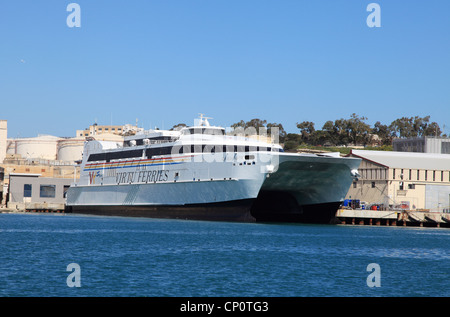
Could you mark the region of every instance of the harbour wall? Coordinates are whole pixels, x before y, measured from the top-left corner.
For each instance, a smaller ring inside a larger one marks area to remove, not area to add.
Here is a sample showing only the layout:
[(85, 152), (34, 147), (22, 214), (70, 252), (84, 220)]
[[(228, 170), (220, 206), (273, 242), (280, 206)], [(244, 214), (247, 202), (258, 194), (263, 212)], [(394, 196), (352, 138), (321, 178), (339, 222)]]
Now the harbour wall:
[(405, 226), (428, 227), (437, 227), (450, 228), (450, 213), (418, 211), (402, 210), (404, 211), (388, 210), (375, 210), (353, 209), (338, 209), (333, 223), (347, 225), (367, 225), (390, 226)]

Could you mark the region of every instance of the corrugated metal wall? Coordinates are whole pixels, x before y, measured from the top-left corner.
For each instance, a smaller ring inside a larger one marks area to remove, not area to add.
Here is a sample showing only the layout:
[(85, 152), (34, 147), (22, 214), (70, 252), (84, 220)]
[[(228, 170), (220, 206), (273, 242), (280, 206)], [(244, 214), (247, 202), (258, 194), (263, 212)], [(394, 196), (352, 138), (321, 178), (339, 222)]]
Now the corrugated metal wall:
[(438, 185), (426, 185), (425, 208), (433, 212), (450, 212), (450, 186)]

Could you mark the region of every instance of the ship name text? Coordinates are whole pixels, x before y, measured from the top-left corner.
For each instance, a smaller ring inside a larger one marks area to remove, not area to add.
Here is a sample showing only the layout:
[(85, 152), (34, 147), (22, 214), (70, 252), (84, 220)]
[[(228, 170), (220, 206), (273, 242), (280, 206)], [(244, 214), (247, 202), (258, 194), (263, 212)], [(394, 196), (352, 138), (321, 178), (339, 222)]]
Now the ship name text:
[(160, 182), (164, 182), (168, 180), (168, 170), (142, 170), (144, 171), (126, 172), (118, 172), (116, 175), (116, 183), (137, 183)]

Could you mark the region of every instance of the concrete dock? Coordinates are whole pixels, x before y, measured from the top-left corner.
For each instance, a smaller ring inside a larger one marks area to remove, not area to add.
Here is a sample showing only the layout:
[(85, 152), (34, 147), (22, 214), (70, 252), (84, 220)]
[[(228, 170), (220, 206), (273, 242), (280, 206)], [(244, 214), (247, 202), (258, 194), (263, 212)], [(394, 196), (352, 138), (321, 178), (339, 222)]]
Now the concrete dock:
[(20, 203), (15, 203), (13, 204), (9, 204), (8, 207), (4, 207), (0, 208), (0, 212), (4, 213), (17, 212), (32, 212), (53, 213), (64, 213), (65, 209), (65, 204), (57, 203), (26, 203), (28, 204)]
[(417, 211), (405, 210), (401, 211), (397, 210), (374, 210), (352, 209), (339, 209), (336, 213), (335, 223), (340, 224), (363, 225), (373, 225), (396, 226), (407, 226), (430, 227), (441, 227), (450, 228), (450, 213), (445, 213), (421, 211)]

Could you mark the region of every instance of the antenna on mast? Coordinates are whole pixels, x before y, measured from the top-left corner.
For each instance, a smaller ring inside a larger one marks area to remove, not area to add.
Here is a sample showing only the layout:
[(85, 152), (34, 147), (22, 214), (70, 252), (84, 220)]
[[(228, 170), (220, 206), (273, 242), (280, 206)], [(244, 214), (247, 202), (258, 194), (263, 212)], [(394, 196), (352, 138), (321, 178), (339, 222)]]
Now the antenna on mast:
[(204, 114), (200, 113), (199, 114), (200, 118), (199, 119), (199, 124), (197, 125), (202, 126), (210, 126), (209, 121), (208, 123), (208, 119), (214, 119), (209, 117), (204, 117)]

